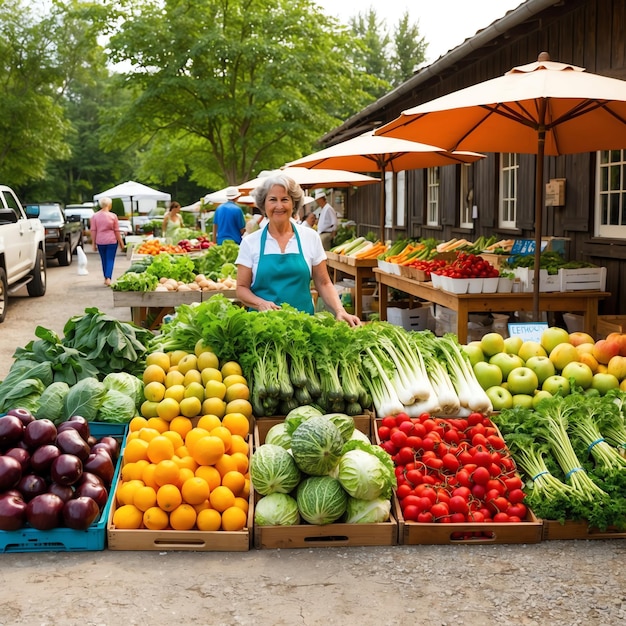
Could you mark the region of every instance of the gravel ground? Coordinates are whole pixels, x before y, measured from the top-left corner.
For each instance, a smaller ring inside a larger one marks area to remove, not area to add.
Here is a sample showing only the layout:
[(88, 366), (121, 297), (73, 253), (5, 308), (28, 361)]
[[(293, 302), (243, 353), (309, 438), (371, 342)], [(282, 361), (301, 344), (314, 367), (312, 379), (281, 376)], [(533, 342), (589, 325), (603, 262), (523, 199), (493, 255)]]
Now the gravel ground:
[[(235, 553), (110, 551), (78, 553), (8, 553), (0, 555), (0, 626), (145, 624), (167, 626), (171, 624), (252, 625), (383, 625), (475, 626), (493, 624), (517, 626), (608, 626), (626, 621), (626, 543), (623, 539), (607, 540), (543, 542), (539, 544), (490, 545), (400, 546), (372, 548), (332, 548), (252, 551)], [(64, 269), (50, 262), (47, 295), (43, 298), (13, 297), (0, 337), (0, 379), (7, 374), (15, 348), (32, 340), (38, 323), (61, 333), (66, 320), (92, 305), (128, 321), (130, 310), (114, 308), (110, 289), (103, 287), (98, 257), (89, 251), (89, 276), (78, 276), (76, 262)], [(125, 270), (129, 261), (120, 254), (116, 263), (116, 276)]]

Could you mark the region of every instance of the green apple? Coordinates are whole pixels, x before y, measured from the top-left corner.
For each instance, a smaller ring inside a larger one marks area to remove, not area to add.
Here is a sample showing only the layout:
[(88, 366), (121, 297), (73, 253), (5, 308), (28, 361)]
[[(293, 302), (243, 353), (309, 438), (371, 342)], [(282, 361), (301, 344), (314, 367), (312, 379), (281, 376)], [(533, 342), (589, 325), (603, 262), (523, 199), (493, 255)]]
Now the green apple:
[(610, 389), (619, 388), (619, 382), (617, 378), (613, 375), (608, 373), (595, 373), (593, 377), (591, 388), (595, 389), (599, 391), (600, 395), (605, 395)]
[(500, 386), (492, 386), (485, 391), (492, 404), (494, 411), (499, 411), (513, 407), (513, 395), (507, 390)]
[(477, 362), (486, 361), (481, 347), (480, 346), (480, 341), (473, 341), (466, 345), (463, 345), (462, 348), (463, 352), (468, 355), (472, 368)]
[(523, 343), (523, 339), (519, 336), (511, 336), (513, 337), (508, 337), (504, 339), (505, 348), (505, 352), (512, 354), (519, 354), (519, 349)]
[(524, 408), (533, 408), (533, 401), (535, 396), (527, 394), (513, 394), (513, 406), (520, 406)]
[(551, 327), (542, 332), (540, 343), (547, 353), (549, 355), (556, 346), (563, 343), (570, 343), (569, 331), (559, 327)]
[(565, 396), (570, 394), (570, 384), (568, 379), (561, 375), (556, 374), (547, 378), (542, 385), (542, 391), (548, 391), (552, 396), (560, 395)]
[(483, 361), (476, 363), (473, 369), (477, 380), (483, 389), (487, 389), (494, 386), (499, 386), (502, 382), (502, 373), (499, 367), (495, 365)]
[(575, 346), (569, 343), (560, 343), (555, 346), (549, 354), (549, 358), (553, 363), (557, 371), (562, 371), (567, 364), (579, 360), (579, 354)]
[(533, 356), (528, 359), (525, 364), (526, 366), (534, 371), (538, 378), (539, 385), (541, 386), (548, 377), (557, 373), (554, 365), (548, 356)]
[(504, 352), (504, 338), (499, 333), (491, 332), (483, 336), (480, 341), (481, 348), (486, 358), (488, 358), (500, 352)]
[(533, 397), (533, 408), (536, 408), (539, 403), (543, 400), (547, 398), (552, 398), (552, 394), (547, 391), (541, 390), (539, 390)]
[(539, 385), (538, 378), (534, 371), (529, 368), (524, 366), (520, 366), (511, 371), (507, 379), (508, 389), (513, 395), (518, 394), (534, 394)]
[(621, 382), (622, 380), (626, 379), (626, 356), (616, 355), (609, 360), (609, 362), (607, 365), (607, 373), (612, 374)]
[(577, 361), (572, 361), (565, 366), (560, 374), (569, 380), (573, 379), (574, 384), (584, 389), (591, 387), (594, 375), (590, 367), (584, 363)]
[(532, 341), (528, 340), (523, 342), (519, 349), (518, 354), (524, 361), (528, 361), (528, 359), (534, 356), (547, 356), (546, 352), (539, 342)]
[(524, 361), (518, 355), (502, 352), (494, 355), (489, 359), (489, 363), (496, 365), (501, 369), (503, 380), (507, 380), (510, 372), (516, 368), (524, 365)]

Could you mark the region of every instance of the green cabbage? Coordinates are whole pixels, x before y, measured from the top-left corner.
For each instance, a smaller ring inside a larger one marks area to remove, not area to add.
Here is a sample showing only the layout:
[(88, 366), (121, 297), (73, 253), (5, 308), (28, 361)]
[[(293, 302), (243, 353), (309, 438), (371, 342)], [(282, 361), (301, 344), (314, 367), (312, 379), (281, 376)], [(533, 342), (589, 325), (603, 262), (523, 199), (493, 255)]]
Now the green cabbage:
[(288, 434), (293, 434), (296, 428), (303, 422), (315, 416), (321, 416), (322, 412), (310, 405), (303, 405), (289, 411), (285, 418), (285, 423)]
[(268, 431), (265, 437), (265, 443), (277, 445), (286, 449), (290, 449), (291, 445), (291, 437), (286, 430), (286, 426), (284, 422), (280, 422), (271, 427)]
[(329, 524), (339, 519), (346, 510), (348, 497), (338, 480), (328, 476), (312, 476), (302, 481), (298, 487), (296, 495), (296, 499), (300, 513), (304, 520), (311, 524), (322, 525)]
[(136, 407), (139, 407), (143, 401), (143, 381), (136, 376), (125, 372), (114, 372), (107, 375), (102, 382), (106, 389), (112, 389), (121, 392), (130, 397), (131, 397)]
[(348, 497), (345, 520), (346, 523), (382, 523), (387, 521), (390, 516), (391, 502), (389, 499), (379, 498), (372, 500), (362, 500)]
[(322, 415), (312, 417), (300, 424), (292, 434), (291, 449), (297, 465), (302, 472), (314, 476), (323, 476), (328, 474), (336, 465), (339, 460), (344, 442), (339, 429), (326, 417)]
[(250, 467), (250, 479), (255, 490), (262, 495), (268, 495), (275, 492), (288, 493), (292, 491), (300, 481), (301, 474), (291, 454), (282, 447), (272, 444), (263, 444), (256, 449), (251, 458)]
[(66, 419), (67, 418), (77, 415), (83, 416), (87, 421), (96, 421), (98, 411), (107, 391), (103, 384), (96, 378), (92, 377), (88, 377), (79, 381), (71, 387), (68, 393), (65, 397), (64, 406)]
[(116, 423), (128, 423), (136, 414), (136, 407), (133, 398), (120, 391), (113, 389), (108, 389), (105, 394), (97, 414), (97, 421)]
[(59, 381), (51, 384), (45, 389), (40, 398), (40, 406), (34, 417), (38, 419), (50, 419), (56, 426), (65, 421), (64, 408), (64, 400), (71, 387), (65, 382)]
[(260, 526), (276, 525), (281, 526), (295, 525), (300, 523), (300, 516), (296, 500), (292, 496), (282, 493), (273, 493), (261, 498), (255, 505), (254, 523)]
[(354, 418), (343, 413), (333, 413), (324, 415), (336, 425), (341, 434), (344, 442), (349, 440), (355, 428)]
[(357, 440), (361, 441), (365, 443), (371, 443), (371, 442), (368, 436), (357, 428), (355, 428), (349, 440), (349, 441), (353, 440)]

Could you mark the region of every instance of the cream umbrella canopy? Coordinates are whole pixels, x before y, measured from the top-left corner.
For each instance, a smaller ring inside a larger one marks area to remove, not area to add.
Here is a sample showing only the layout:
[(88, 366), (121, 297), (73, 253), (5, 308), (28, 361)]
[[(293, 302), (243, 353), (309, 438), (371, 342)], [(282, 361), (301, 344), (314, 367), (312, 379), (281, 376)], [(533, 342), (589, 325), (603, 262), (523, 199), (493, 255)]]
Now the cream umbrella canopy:
[(313, 169), (322, 168), (339, 168), (362, 172), (379, 172), (381, 189), (380, 226), (380, 237), (384, 239), (386, 201), (385, 194), (385, 172), (390, 172), (465, 163), (470, 163), (484, 157), (484, 155), (468, 152), (449, 152), (436, 146), (400, 139), (378, 136), (371, 130), (356, 137), (288, 163), (288, 167), (296, 167), (300, 166)]
[(544, 199), (544, 157), (602, 150), (623, 149), (626, 145), (626, 82), (586, 72), (583, 68), (551, 61), (547, 53), (541, 53), (537, 62), (513, 68), (504, 75), (449, 94), (406, 110), (397, 118), (376, 130), (378, 135), (437, 143), (448, 150), (477, 150), (483, 152), (511, 152), (536, 154), (535, 199), (535, 268), (533, 298), (533, 313), (536, 320), (539, 315), (539, 269)]

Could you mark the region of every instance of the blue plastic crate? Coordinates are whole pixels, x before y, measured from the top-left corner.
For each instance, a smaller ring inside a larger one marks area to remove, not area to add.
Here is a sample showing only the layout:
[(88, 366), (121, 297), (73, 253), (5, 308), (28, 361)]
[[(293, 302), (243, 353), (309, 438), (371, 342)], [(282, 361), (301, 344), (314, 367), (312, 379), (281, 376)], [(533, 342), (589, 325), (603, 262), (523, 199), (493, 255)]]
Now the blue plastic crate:
[(27, 527), (14, 531), (0, 531), (0, 553), (13, 552), (76, 551), (96, 551), (105, 549), (107, 522), (121, 468), (123, 451), (125, 446), (127, 425), (123, 425), (92, 422), (90, 426), (90, 433), (99, 438), (109, 435), (120, 440), (120, 452), (108, 499), (98, 519), (85, 531), (79, 531), (67, 528), (58, 528), (47, 531), (43, 531)]

